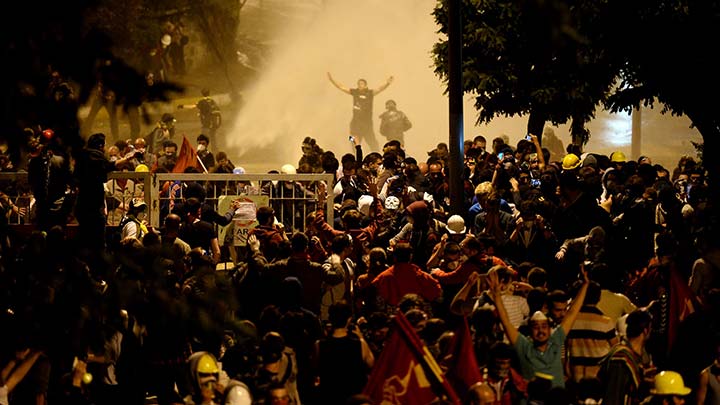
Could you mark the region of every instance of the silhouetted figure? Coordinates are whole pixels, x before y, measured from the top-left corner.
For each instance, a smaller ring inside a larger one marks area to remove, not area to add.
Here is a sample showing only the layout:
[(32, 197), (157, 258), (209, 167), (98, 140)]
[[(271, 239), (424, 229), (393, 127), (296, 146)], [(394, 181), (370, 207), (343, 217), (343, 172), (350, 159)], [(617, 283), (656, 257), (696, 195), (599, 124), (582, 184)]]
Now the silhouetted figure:
[(327, 77), (335, 87), (347, 94), (353, 96), (353, 116), (350, 125), (350, 135), (357, 137), (358, 145), (365, 139), (371, 151), (379, 151), (379, 146), (375, 137), (373, 126), (373, 102), (374, 96), (386, 89), (393, 82), (393, 78), (391, 75), (385, 83), (376, 89), (372, 89), (368, 88), (366, 79), (359, 79), (357, 82), (357, 88), (350, 89), (336, 82), (328, 71)]

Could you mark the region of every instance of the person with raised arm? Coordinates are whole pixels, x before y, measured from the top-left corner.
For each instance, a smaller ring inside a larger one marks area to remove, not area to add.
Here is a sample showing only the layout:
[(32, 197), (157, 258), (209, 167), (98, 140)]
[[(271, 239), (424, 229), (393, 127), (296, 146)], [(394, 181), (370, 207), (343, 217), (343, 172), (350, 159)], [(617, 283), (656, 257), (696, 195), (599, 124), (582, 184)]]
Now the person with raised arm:
[(509, 340), (517, 352), (523, 377), (529, 381), (539, 374), (552, 376), (552, 386), (565, 387), (564, 372), (562, 361), (562, 347), (568, 332), (570, 331), (584, 301), (589, 284), (589, 280), (585, 268), (581, 267), (581, 274), (583, 282), (566, 315), (558, 327), (551, 331), (547, 316), (538, 310), (533, 314), (528, 322), (532, 332), (529, 338), (521, 334), (512, 324), (502, 299), (498, 299), (502, 296), (501, 284), (499, 278), (499, 267), (495, 266), (488, 272), (488, 281), (490, 288), (490, 293), (497, 309), (498, 315)]
[(385, 90), (393, 81), (393, 76), (388, 77), (385, 83), (375, 89), (369, 89), (366, 79), (359, 79), (357, 82), (357, 88), (349, 88), (335, 81), (331, 74), (328, 71), (327, 75), (329, 80), (336, 88), (353, 97), (353, 115), (350, 124), (350, 135), (356, 138), (359, 144), (362, 140), (366, 140), (371, 152), (375, 152), (379, 151), (379, 146), (375, 137), (373, 121), (373, 101), (375, 96)]

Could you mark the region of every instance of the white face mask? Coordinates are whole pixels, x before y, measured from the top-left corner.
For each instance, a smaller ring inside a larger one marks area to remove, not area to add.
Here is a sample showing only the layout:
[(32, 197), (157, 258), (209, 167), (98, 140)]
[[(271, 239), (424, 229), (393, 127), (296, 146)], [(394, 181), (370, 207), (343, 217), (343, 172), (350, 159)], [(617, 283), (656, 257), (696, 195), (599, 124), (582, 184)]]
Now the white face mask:
[(197, 148), (198, 153), (199, 152), (202, 152), (206, 150), (206, 146), (203, 144), (199, 144)]

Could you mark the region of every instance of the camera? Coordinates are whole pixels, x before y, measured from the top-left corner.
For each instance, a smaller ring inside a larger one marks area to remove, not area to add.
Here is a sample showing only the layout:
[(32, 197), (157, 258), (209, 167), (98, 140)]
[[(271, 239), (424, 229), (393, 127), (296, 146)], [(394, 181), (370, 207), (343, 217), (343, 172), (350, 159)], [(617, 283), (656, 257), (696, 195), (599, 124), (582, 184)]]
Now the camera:
[(530, 183), (532, 187), (536, 188), (540, 188), (541, 184), (541, 181), (538, 179), (531, 179), (531, 183)]
[(526, 134), (525, 138), (524, 139), (528, 141), (531, 141), (532, 140), (532, 136), (531, 138), (530, 134)]
[(504, 156), (504, 153), (503, 152), (499, 152), (497, 156), (499, 160), (503, 160)]

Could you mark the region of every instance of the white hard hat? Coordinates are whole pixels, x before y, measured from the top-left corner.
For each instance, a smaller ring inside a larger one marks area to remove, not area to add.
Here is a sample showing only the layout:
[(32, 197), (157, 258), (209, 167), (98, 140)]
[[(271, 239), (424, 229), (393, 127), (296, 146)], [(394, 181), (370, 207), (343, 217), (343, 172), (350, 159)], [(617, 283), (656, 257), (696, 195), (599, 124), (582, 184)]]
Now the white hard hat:
[(452, 215), (447, 222), (446, 228), (449, 234), (462, 234), (466, 232), (466, 228), (464, 220), (460, 215)]
[(280, 172), (283, 174), (295, 174), (297, 173), (296, 169), (293, 165), (289, 164), (286, 164), (282, 166)]

